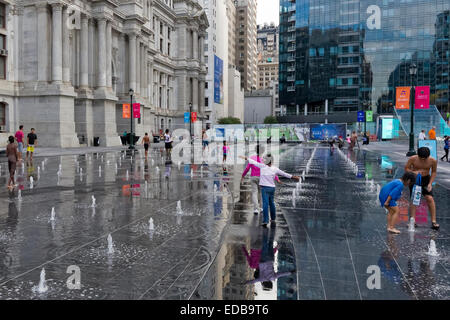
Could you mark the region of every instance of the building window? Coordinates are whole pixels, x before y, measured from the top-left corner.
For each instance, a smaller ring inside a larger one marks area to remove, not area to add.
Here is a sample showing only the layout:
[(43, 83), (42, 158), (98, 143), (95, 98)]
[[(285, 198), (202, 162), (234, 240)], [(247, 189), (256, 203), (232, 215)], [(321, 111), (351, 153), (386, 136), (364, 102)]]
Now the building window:
[[(0, 79), (6, 79), (6, 56), (4, 56), (0, 55)], [(0, 50), (5, 49), (6, 49), (6, 36), (2, 35), (0, 35)]]
[(164, 23), (160, 22), (160, 34), (163, 35), (163, 24)]
[(163, 53), (163, 39), (160, 39), (160, 52)]
[(0, 3), (0, 28), (6, 28), (6, 5), (2, 3)]
[(209, 98), (207, 97), (205, 97), (205, 107), (209, 107)]
[(0, 103), (0, 132), (2, 132), (6, 131), (5, 125), (6, 123), (6, 105), (4, 103)]

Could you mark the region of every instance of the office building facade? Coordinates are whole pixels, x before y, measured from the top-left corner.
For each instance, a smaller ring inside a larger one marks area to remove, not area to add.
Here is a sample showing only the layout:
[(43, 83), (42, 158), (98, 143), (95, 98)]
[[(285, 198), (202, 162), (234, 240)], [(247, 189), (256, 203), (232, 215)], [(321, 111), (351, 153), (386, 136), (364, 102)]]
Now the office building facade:
[(437, 106), (440, 111), (449, 110), (449, 17), (450, 2), (446, 0), (421, 1), (365, 0), (280, 0), (280, 73), (279, 80), (280, 104), (287, 114), (303, 113), (306, 107), (308, 113), (324, 113), (326, 101), (330, 112), (355, 112), (359, 110), (372, 110), (376, 113), (392, 113), (395, 103), (395, 87), (412, 85), (412, 79), (409, 73), (409, 66), (414, 63), (419, 67), (415, 83), (419, 85), (429, 85), (431, 89), (431, 103)]

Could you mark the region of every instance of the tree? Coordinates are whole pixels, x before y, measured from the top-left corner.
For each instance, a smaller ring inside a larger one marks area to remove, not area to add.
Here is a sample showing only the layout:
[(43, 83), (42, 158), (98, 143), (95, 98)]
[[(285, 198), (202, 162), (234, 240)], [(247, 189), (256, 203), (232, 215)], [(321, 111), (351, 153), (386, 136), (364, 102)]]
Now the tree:
[(225, 118), (221, 118), (217, 120), (218, 124), (241, 124), (241, 120), (239, 118), (231, 117), (227, 117)]
[(264, 120), (264, 124), (277, 124), (278, 122), (276, 118), (277, 117), (271, 116), (267, 116)]

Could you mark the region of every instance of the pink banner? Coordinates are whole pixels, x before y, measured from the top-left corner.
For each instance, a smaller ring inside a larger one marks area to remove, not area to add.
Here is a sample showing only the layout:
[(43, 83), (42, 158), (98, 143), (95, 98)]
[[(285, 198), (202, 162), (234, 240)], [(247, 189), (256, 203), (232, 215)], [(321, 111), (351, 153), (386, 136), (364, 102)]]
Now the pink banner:
[(415, 109), (429, 109), (430, 97), (430, 87), (428, 86), (418, 86), (416, 87), (415, 88)]
[(133, 114), (134, 118), (139, 118), (141, 117), (140, 110), (140, 103), (134, 103), (133, 106)]

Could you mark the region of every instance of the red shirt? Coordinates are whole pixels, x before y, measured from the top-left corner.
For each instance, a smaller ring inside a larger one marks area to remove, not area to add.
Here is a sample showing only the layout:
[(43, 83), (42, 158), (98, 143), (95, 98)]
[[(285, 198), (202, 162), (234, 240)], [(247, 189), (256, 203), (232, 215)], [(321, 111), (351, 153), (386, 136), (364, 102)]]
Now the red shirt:
[(23, 132), (19, 130), (19, 131), (16, 132), (15, 137), (18, 143), (23, 143), (24, 135), (24, 133)]

